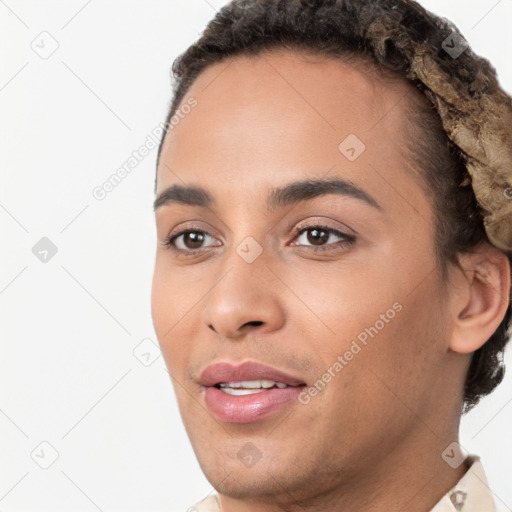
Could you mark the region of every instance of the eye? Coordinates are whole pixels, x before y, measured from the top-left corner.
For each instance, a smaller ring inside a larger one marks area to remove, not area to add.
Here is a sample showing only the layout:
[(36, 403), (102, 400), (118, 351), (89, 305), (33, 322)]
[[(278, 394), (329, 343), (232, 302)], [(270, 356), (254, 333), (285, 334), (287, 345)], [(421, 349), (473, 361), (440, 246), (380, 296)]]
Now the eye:
[(205, 248), (201, 245), (209, 238), (213, 238), (210, 234), (202, 230), (189, 228), (168, 236), (163, 243), (164, 246), (168, 246), (178, 252), (190, 254), (194, 254), (199, 251)]
[[(336, 229), (322, 225), (312, 225), (304, 227), (297, 228), (295, 232), (295, 237), (300, 243), (292, 242), (291, 246), (298, 246), (309, 247), (314, 251), (320, 252), (325, 251), (335, 251), (354, 244), (355, 238)], [(208, 245), (202, 245), (209, 239), (214, 240), (214, 237), (207, 232), (200, 229), (188, 228), (172, 234), (167, 237), (161, 244), (172, 249), (178, 254), (186, 256), (192, 256), (208, 247), (217, 246), (222, 244), (211, 243)], [(339, 242), (327, 243), (332, 236), (339, 238)]]
[[(306, 247), (310, 247), (315, 251), (325, 251), (336, 250), (344, 247), (353, 245), (355, 241), (355, 238), (331, 227), (320, 225), (313, 225), (296, 229), (297, 239), (302, 242), (300, 244), (294, 243), (291, 245), (302, 245), (306, 242), (312, 245), (305, 245)], [(341, 239), (341, 243), (325, 243), (331, 238), (331, 234)]]

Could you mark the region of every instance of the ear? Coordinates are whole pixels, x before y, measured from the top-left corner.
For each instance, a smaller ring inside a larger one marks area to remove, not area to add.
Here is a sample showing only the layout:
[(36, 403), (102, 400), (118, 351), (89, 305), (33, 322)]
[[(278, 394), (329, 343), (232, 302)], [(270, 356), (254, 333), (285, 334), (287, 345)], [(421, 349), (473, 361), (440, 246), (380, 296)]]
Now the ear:
[(472, 353), (481, 347), (492, 335), (498, 327), (503, 319), (509, 304), (510, 284), (511, 278), (509, 261), (505, 253), (487, 243), (478, 247), (474, 252), (462, 254), (459, 260), (463, 269), (456, 279), (458, 286), (454, 288), (453, 299), (451, 304), (453, 325), (453, 329), (450, 344), (450, 350), (459, 353)]

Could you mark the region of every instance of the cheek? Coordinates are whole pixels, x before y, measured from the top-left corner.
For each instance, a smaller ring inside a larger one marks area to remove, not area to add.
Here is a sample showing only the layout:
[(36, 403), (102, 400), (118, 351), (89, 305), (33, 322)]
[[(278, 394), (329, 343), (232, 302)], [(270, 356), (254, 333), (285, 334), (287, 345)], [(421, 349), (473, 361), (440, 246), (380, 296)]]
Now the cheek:
[(188, 314), (194, 313), (191, 309), (193, 301), (191, 287), (184, 286), (178, 280), (178, 272), (168, 269), (163, 258), (157, 258), (153, 278), (151, 294), (151, 311), (153, 324), (162, 353), (168, 369), (174, 375), (178, 368), (184, 366), (180, 362), (186, 355), (187, 342), (185, 343), (186, 336), (183, 332), (183, 327)]
[(198, 303), (201, 296), (201, 287), (197, 284), (201, 279), (196, 275), (192, 275), (188, 272), (169, 264), (165, 254), (157, 255), (153, 277), (151, 302), (152, 304), (152, 314), (155, 327), (161, 331), (166, 332), (179, 322), (183, 320), (186, 315), (194, 313), (194, 305)]
[[(346, 346), (343, 355), (345, 362), (337, 385), (335, 401), (352, 402), (353, 407), (370, 421), (388, 421), (393, 424), (405, 413), (422, 410), (423, 404), (428, 403), (433, 384), (436, 380), (440, 362), (445, 352), (441, 314), (433, 301), (429, 302), (435, 295), (425, 293), (411, 296), (400, 301), (396, 310), (379, 308), (363, 319), (360, 315), (357, 334), (348, 337), (350, 346)], [(383, 320), (379, 319), (380, 313), (384, 313)], [(348, 342), (343, 339), (344, 346)]]
[(335, 377), (326, 375), (326, 379), (337, 382), (330, 388), (336, 391), (335, 401), (346, 400), (346, 392), (368, 400), (378, 409), (384, 392), (392, 402), (397, 400), (386, 386), (413, 399), (428, 390), (429, 375), (433, 374), (444, 352), (442, 329), (443, 315), (439, 300), (439, 290), (428, 262), (410, 257), (399, 262), (394, 250), (392, 259), (381, 257), (361, 265), (350, 265), (350, 272), (339, 267), (333, 270), (332, 275), (308, 273), (295, 281), (297, 295), (304, 297), (307, 304), (316, 315), (304, 313), (304, 307), (295, 317), (310, 348), (321, 360), (318, 379), (330, 368)]
[[(400, 287), (392, 277), (385, 273), (386, 265), (368, 264), (353, 261), (350, 265), (334, 265), (327, 269), (306, 269), (302, 272), (294, 272), (293, 289), (295, 296), (302, 300), (298, 301), (291, 297), (287, 307), (295, 312), (295, 319), (308, 334), (306, 337), (315, 345), (315, 349), (332, 357), (336, 357), (350, 346), (351, 341), (358, 338), (364, 343), (365, 339), (369, 339), (368, 329), (374, 332), (375, 323), (379, 332), (396, 318), (400, 313), (396, 310), (400, 308)], [(380, 318), (384, 314), (384, 321)]]
[(169, 315), (172, 311), (172, 308), (169, 303), (172, 298), (172, 293), (168, 293), (171, 289), (169, 286), (169, 275), (163, 268), (157, 255), (153, 277), (151, 295), (151, 311), (153, 323), (159, 342), (162, 342), (165, 329), (165, 325), (169, 329), (171, 325)]

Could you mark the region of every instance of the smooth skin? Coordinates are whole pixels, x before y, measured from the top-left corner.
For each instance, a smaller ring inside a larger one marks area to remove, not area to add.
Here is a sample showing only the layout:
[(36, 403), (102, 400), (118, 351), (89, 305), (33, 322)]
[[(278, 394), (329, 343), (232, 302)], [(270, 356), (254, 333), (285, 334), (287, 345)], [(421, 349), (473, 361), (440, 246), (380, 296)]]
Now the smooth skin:
[[(335, 511), (429, 510), (466, 473), (465, 463), (453, 470), (440, 456), (449, 444), (457, 440), (464, 380), (471, 356), (493, 333), (505, 315), (510, 284), (510, 269), (506, 255), (488, 244), (461, 258), (463, 270), (451, 267), (449, 281), (442, 281), (435, 264), (432, 206), (404, 143), (411, 133), (407, 107), (426, 100), (405, 80), (386, 78), (359, 62), (275, 50), (255, 57), (234, 57), (206, 68), (192, 85), (182, 103), (193, 96), (198, 104), (167, 134), (158, 167), (157, 195), (173, 184), (203, 186), (216, 201), (207, 208), (172, 202), (155, 210), (158, 240), (152, 294), (152, 316), (160, 346), (173, 382), (183, 422), (203, 472), (219, 494), (222, 512)], [(403, 307), (306, 406), (295, 401), (265, 419), (242, 425), (215, 420), (205, 406), (204, 391), (197, 381), (202, 370), (216, 361), (258, 361), (293, 374), (311, 387), (364, 330), (372, 326), (396, 302)], [(335, 178), (347, 179), (374, 199), (379, 208), (353, 197), (331, 193), (268, 211), (265, 204), (270, 190), (297, 180)], [(365, 150), (352, 162), (337, 147), (351, 133), (365, 144)], [(236, 250), (248, 236), (257, 241), (263, 252), (250, 264)], [(250, 441), (262, 455), (255, 465), (247, 467), (236, 454)], [(168, 236), (186, 228), (195, 233), (195, 238), (183, 234), (174, 240), (175, 248), (163, 244)], [(318, 224), (354, 237), (354, 243), (329, 231), (318, 237)], [(198, 243), (197, 230), (207, 233)], [(297, 236), (295, 228), (310, 229)], [(185, 256), (199, 246), (200, 252)]]

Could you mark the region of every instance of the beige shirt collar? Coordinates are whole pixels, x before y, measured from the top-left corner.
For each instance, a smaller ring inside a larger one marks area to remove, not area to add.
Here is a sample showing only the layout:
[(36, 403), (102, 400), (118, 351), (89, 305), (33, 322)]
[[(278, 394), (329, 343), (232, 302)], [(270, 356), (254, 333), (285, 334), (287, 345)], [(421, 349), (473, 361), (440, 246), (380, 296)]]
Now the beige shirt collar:
[[(468, 463), (472, 465), (465, 474), (453, 488), (441, 498), (441, 499), (430, 512), (496, 512), (495, 504), (479, 457), (475, 456), (469, 456)], [(209, 496), (189, 509), (190, 512), (221, 512), (220, 506), (217, 495), (215, 494)]]
[(430, 512), (496, 512), (496, 508), (480, 458), (476, 456), (469, 456), (468, 463), (472, 465), (465, 474), (453, 488), (446, 494), (442, 498)]

